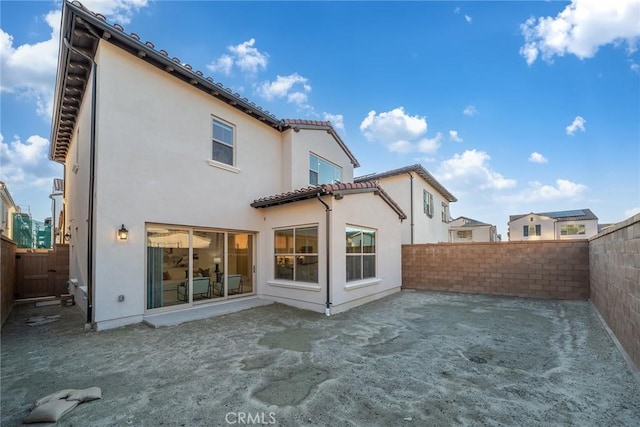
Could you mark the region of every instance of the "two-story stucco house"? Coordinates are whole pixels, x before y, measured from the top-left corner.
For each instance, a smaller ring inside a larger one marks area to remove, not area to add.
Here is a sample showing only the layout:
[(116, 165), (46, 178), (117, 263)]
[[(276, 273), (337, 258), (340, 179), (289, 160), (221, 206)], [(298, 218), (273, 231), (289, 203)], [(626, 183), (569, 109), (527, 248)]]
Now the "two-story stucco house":
[(515, 215), (510, 216), (508, 225), (509, 229), (509, 241), (536, 240), (558, 240), (587, 239), (598, 233), (598, 219), (590, 209), (575, 210), (540, 213), (534, 213)]
[(55, 94), (50, 157), (64, 165), (64, 231), (70, 245), (70, 290), (96, 330), (141, 322), (159, 325), (232, 311), (276, 301), (329, 315), (400, 290), (401, 282), (401, 228), (407, 214), (377, 182), (353, 183), (353, 174), (359, 163), (329, 122), (279, 119), (160, 49), (85, 9), (81, 4), (64, 2), (58, 68)]
[(369, 182), (379, 182), (389, 194), (409, 216), (402, 226), (402, 244), (448, 242), (448, 233), (450, 218), (449, 204), (458, 200), (442, 185), (420, 164), (416, 164), (384, 172), (366, 175), (354, 178), (356, 183)]
[(499, 241), (499, 239), (495, 225), (482, 222), (468, 217), (461, 216), (449, 222), (449, 242), (455, 243), (478, 242), (494, 242)]

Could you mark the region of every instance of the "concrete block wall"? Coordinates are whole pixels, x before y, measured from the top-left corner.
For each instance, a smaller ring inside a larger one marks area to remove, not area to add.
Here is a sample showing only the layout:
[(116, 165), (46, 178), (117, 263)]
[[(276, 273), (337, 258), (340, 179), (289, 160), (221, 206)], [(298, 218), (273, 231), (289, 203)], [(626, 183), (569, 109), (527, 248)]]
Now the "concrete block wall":
[(403, 288), (470, 293), (474, 293), (541, 298), (589, 300), (589, 243), (586, 239), (579, 241), (550, 241), (483, 243), (451, 243), (404, 245), (402, 249), (403, 281)]
[(590, 239), (589, 244), (591, 300), (637, 368), (640, 369), (640, 214), (622, 222)]

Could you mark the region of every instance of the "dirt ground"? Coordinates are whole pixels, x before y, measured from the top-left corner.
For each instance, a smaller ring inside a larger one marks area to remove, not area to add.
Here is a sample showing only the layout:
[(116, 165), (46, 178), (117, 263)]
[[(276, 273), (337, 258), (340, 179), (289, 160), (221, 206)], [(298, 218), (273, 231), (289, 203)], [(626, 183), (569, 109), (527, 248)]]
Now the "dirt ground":
[[(531, 425), (640, 426), (640, 383), (636, 380), (587, 301), (555, 301), (406, 291), (331, 317), (274, 304), (228, 315), (155, 329), (141, 324), (102, 332), (84, 331), (84, 315), (75, 307), (52, 307), (16, 306), (1, 331), (1, 426), (19, 425), (35, 400), (64, 388), (102, 387), (103, 399), (79, 405), (57, 424), (64, 426), (217, 426), (237, 425), (320, 426)], [(24, 321), (33, 315), (62, 315), (59, 321), (30, 328)]]

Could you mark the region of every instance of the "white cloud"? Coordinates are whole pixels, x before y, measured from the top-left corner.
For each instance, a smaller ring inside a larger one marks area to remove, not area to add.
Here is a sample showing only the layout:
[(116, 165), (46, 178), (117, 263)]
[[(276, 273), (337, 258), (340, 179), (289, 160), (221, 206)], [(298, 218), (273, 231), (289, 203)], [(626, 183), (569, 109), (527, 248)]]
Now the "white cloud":
[(638, 74), (640, 74), (640, 65), (636, 63), (631, 63), (630, 67), (632, 71)]
[(530, 183), (530, 187), (533, 191), (527, 191), (527, 192), (533, 200), (538, 200), (577, 199), (581, 198), (588, 189), (585, 185), (562, 179), (558, 179), (555, 186), (551, 185), (544, 185), (538, 182), (534, 182)]
[(529, 162), (542, 164), (543, 163), (547, 163), (548, 159), (544, 157), (541, 153), (535, 152), (533, 152), (529, 157)]
[(13, 94), (18, 97), (25, 98), (35, 102), (37, 113), (47, 119), (51, 117), (58, 51), (59, 27), (61, 16), (60, 10), (46, 14), (45, 20), (50, 28), (50, 36), (48, 40), (32, 44), (25, 44), (15, 47), (13, 45), (13, 36), (0, 29), (0, 57), (2, 72), (0, 91)]
[(555, 185), (543, 184), (537, 181), (530, 182), (527, 188), (520, 191), (518, 193), (502, 197), (503, 200), (513, 203), (526, 203), (550, 201), (573, 201), (582, 200), (585, 194), (588, 190), (588, 186), (563, 179), (557, 179)]
[(413, 116), (406, 114), (403, 107), (398, 107), (390, 111), (379, 113), (375, 111), (370, 111), (360, 124), (360, 129), (365, 138), (369, 141), (382, 143), (391, 151), (403, 153), (416, 152), (432, 154), (436, 152), (441, 144), (442, 134), (438, 133), (432, 138), (425, 137), (428, 127), (426, 117), (417, 115)]
[(449, 136), (452, 141), (460, 143), (461, 142), (463, 142), (463, 139), (458, 135), (458, 131), (454, 130), (450, 130), (449, 132)]
[(275, 81), (266, 81), (257, 86), (256, 91), (260, 96), (269, 101), (281, 98), (286, 98), (288, 103), (292, 103), (304, 108), (307, 107), (306, 103), (308, 98), (308, 94), (312, 89), (308, 83), (308, 79), (296, 73), (286, 76), (277, 76)]
[(479, 113), (477, 109), (473, 105), (469, 105), (463, 110), (463, 114), (471, 117), (476, 115)]
[(326, 121), (330, 121), (333, 127), (337, 130), (344, 130), (344, 119), (343, 115), (339, 114), (333, 114), (325, 112), (323, 114), (323, 119)]
[(585, 132), (585, 128), (586, 120), (580, 116), (576, 116), (572, 123), (565, 128), (566, 130), (566, 134), (569, 135), (573, 136), (574, 135), (576, 131), (581, 130), (579, 131)]
[(440, 166), (437, 173), (437, 178), (444, 183), (462, 192), (462, 189), (469, 191), (474, 188), (485, 190), (489, 189), (494, 190), (503, 190), (515, 187), (517, 183), (516, 180), (506, 178), (499, 173), (491, 169), (488, 162), (491, 158), (486, 152), (474, 150), (468, 150), (461, 154), (456, 154), (450, 159), (444, 161)]
[(110, 21), (116, 22), (124, 25), (130, 23), (132, 16), (142, 8), (147, 6), (148, 2), (147, 0), (83, 0), (82, 2), (83, 6), (96, 13), (99, 13), (108, 17)]
[(640, 214), (640, 207), (636, 207), (625, 211), (624, 214), (624, 219), (629, 218), (637, 214)]
[[(0, 84), (0, 91), (4, 93), (10, 93), (19, 98), (23, 98), (35, 103), (37, 113), (44, 118), (50, 120), (53, 109), (53, 95), (56, 75), (61, 15), (60, 9), (47, 13), (43, 18), (50, 30), (48, 39), (31, 44), (13, 45), (14, 40), (13, 36), (0, 29), (0, 68), (2, 72), (2, 78)], [(103, 14), (111, 21), (123, 23), (128, 23), (134, 12), (147, 5), (147, 0), (125, 0), (103, 1), (90, 0), (81, 2), (92, 11)]]
[(48, 159), (49, 140), (37, 135), (30, 136), (26, 141), (22, 142), (17, 135), (12, 142), (5, 142), (2, 134), (0, 134), (0, 157), (2, 160), (2, 168), (0, 171), (0, 180), (4, 181), (10, 188), (17, 187), (46, 187), (52, 185), (52, 179), (60, 174), (60, 166)]
[(455, 8), (454, 11), (455, 14), (459, 14), (461, 11), (460, 7), (459, 6)]
[(226, 54), (224, 54), (209, 64), (207, 65), (207, 69), (215, 73), (218, 72), (222, 74), (227, 76), (231, 74), (232, 69), (234, 61), (232, 57)]
[(467, 23), (471, 23), (472, 21), (472, 17), (468, 15), (465, 14), (465, 19)]
[(636, 0), (574, 0), (555, 17), (531, 17), (520, 26), (525, 42), (519, 52), (530, 66), (541, 55), (543, 60), (550, 62), (554, 56), (563, 56), (570, 53), (581, 59), (593, 57), (601, 46), (612, 44), (618, 45), (626, 43), (629, 52), (635, 51), (637, 42), (640, 37), (640, 25), (638, 25), (638, 16), (640, 16), (640, 2)]
[(222, 55), (207, 66), (208, 69), (214, 72), (219, 72), (225, 75), (230, 75), (234, 65), (243, 72), (251, 74), (255, 74), (260, 70), (266, 70), (269, 54), (261, 52), (255, 47), (255, 38), (249, 40), (234, 46), (228, 46), (227, 50), (231, 53)]

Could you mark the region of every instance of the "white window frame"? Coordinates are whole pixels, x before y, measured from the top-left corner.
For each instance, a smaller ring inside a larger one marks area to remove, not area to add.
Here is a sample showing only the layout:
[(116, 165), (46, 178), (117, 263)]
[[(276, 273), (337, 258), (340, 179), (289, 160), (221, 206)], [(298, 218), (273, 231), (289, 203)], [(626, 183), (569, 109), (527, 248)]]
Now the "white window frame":
[(428, 191), (425, 188), (423, 191), (423, 210), (426, 215), (430, 218), (433, 218), (434, 212), (434, 199), (433, 194)]
[[(273, 249), (274, 259), (274, 280), (283, 281), (281, 280), (296, 282), (314, 284), (319, 284), (319, 255), (318, 251), (319, 239), (319, 228), (318, 224), (309, 224), (307, 225), (285, 227), (274, 229), (274, 245)], [(317, 243), (316, 252), (297, 252), (296, 243), (296, 230), (309, 229), (314, 227), (316, 230), (316, 239)], [(318, 262), (316, 264), (316, 281), (302, 280), (298, 280), (297, 273), (297, 265), (300, 257), (308, 257), (315, 256)], [(277, 257), (292, 257), (294, 261), (293, 264), (293, 278), (291, 279), (276, 277), (276, 273), (275, 269), (277, 265)], [(289, 231), (290, 229), (293, 233), (293, 243), (292, 252), (282, 253), (277, 252), (276, 243), (276, 232)]]
[[(358, 230), (362, 233), (367, 232), (373, 233), (373, 237), (374, 243), (373, 248), (373, 252), (365, 252), (362, 250), (364, 243), (361, 238), (361, 249), (359, 253), (352, 253), (346, 252), (347, 243), (345, 239), (345, 252), (346, 258), (345, 260), (351, 257), (360, 257), (360, 277), (358, 278), (349, 279), (347, 274), (348, 262), (345, 265), (345, 278), (347, 282), (355, 282), (365, 280), (369, 280), (377, 278), (378, 266), (377, 255), (378, 237), (378, 230), (371, 228), (347, 224), (345, 230), (345, 234), (348, 229)], [(364, 277), (364, 256), (373, 256), (374, 260), (374, 271), (372, 276)]]
[[(316, 185), (329, 184), (340, 183), (342, 180), (342, 168), (336, 164), (327, 160), (320, 156), (310, 151), (309, 156), (309, 185)], [(320, 167), (321, 163), (323, 163), (333, 168), (333, 178), (331, 182), (320, 182)], [(316, 174), (315, 184), (311, 178), (312, 173)], [(311, 158), (316, 158), (315, 165), (313, 163), (313, 159)], [(336, 177), (336, 173), (339, 175)]]
[[(584, 224), (564, 224), (560, 226), (560, 232), (561, 236), (575, 236), (586, 235), (586, 225)], [(575, 230), (575, 232), (573, 233), (569, 233), (570, 230)]]
[[(212, 144), (211, 147), (211, 161), (216, 163), (220, 165), (235, 167), (236, 163), (236, 129), (234, 125), (219, 118), (212, 115), (211, 120), (211, 132), (212, 130), (211, 139)], [(226, 147), (231, 148), (231, 164), (224, 161), (215, 159), (214, 156), (214, 151), (215, 143)], [(231, 133), (231, 143), (214, 137), (215, 133), (214, 128), (218, 125), (223, 128), (227, 128)]]

